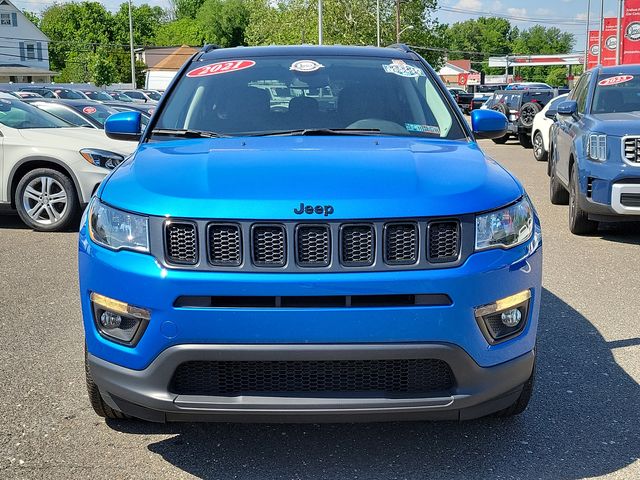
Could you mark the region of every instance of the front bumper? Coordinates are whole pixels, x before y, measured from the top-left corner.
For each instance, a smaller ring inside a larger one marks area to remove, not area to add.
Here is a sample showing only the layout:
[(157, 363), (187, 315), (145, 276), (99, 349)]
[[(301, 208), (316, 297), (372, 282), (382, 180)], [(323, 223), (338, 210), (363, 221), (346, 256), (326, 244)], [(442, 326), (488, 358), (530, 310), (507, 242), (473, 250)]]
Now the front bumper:
[[(315, 421), (359, 421), (412, 419), (463, 420), (476, 418), (504, 409), (514, 402), (522, 390), (522, 386), (532, 374), (534, 366), (534, 351), (529, 352), (508, 362), (489, 368), (479, 367), (463, 349), (449, 344), (297, 345), (204, 345), (187, 344), (172, 347), (164, 351), (144, 370), (130, 370), (88, 354), (88, 361), (92, 376), (106, 402), (112, 407), (129, 415), (155, 422), (178, 421)], [(335, 360), (416, 359), (421, 358), (439, 359), (448, 363), (456, 379), (455, 386), (448, 392), (418, 398), (414, 396), (354, 395), (285, 395), (200, 396), (178, 395), (168, 391), (173, 371), (183, 362), (197, 360), (236, 361)]]

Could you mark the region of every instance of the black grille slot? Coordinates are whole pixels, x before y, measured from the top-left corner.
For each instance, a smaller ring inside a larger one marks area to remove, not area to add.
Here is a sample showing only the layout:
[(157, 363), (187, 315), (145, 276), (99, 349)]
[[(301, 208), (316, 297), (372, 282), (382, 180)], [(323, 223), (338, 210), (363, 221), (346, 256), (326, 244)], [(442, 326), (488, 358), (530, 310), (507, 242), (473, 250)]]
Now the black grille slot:
[(328, 226), (318, 225), (320, 226), (298, 226), (296, 233), (297, 243), (296, 248), (297, 262), (299, 266), (314, 267), (319, 267), (328, 266), (330, 262), (330, 234)]
[(428, 261), (436, 263), (452, 262), (458, 259), (460, 247), (459, 236), (459, 226), (458, 222), (452, 221), (444, 222), (431, 222), (428, 226)]
[(375, 241), (374, 236), (374, 230), (372, 225), (347, 225), (342, 227), (341, 232), (341, 261), (344, 266), (368, 266), (373, 264), (374, 258)]
[(198, 259), (198, 251), (197, 232), (195, 224), (187, 222), (167, 222), (165, 225), (165, 243), (167, 260), (171, 263), (192, 265), (197, 263)]
[(418, 258), (418, 229), (416, 224), (410, 223), (402, 224), (389, 224), (385, 226), (385, 262), (389, 264), (415, 264)]
[(628, 193), (622, 193), (621, 196), (620, 201), (622, 205), (629, 207), (640, 207), (640, 194)]
[(252, 232), (252, 245), (253, 261), (256, 266), (269, 266), (273, 267), (284, 266), (286, 262), (286, 239), (284, 226), (279, 225), (258, 225), (253, 227)]
[(636, 162), (636, 163), (640, 161), (640, 138), (631, 137), (633, 138), (624, 138), (624, 150), (623, 154), (626, 160), (630, 162)]
[(454, 383), (453, 375), (448, 364), (442, 360), (432, 359), (395, 359), (393, 360), (338, 360), (316, 361), (192, 361), (183, 363), (175, 370), (170, 386), (170, 391), (180, 395), (207, 395), (211, 396), (262, 393), (284, 394), (289, 393), (342, 393), (353, 394), (362, 393), (369, 394), (376, 392), (387, 394), (422, 394), (436, 392), (446, 392), (452, 388)]
[(242, 262), (242, 247), (240, 226), (233, 224), (211, 224), (208, 226), (209, 258), (211, 264), (222, 266), (239, 266)]

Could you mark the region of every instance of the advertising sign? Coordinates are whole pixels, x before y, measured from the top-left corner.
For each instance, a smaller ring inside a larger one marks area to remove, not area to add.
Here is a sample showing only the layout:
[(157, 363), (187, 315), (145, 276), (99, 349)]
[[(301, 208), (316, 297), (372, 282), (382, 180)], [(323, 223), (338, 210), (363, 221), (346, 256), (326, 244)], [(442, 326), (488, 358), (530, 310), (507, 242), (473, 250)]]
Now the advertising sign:
[(622, 41), (623, 45), (622, 56), (622, 64), (631, 64), (640, 63), (640, 0), (625, 0), (624, 7), (622, 29)]
[(616, 66), (617, 44), (617, 18), (613, 17), (604, 18), (604, 30), (602, 40), (602, 47), (601, 64), (604, 66)]
[(589, 44), (588, 55), (588, 61), (587, 68), (591, 69), (597, 66), (598, 61), (599, 41), (599, 30), (591, 30), (589, 33), (589, 39), (588, 46)]

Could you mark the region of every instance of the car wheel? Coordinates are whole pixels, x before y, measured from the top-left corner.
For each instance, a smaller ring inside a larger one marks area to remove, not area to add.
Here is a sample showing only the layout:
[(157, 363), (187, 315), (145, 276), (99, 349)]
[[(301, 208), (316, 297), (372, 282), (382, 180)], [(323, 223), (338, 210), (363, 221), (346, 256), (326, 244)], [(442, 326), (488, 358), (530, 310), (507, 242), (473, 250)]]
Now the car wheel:
[(96, 414), (101, 417), (111, 419), (127, 419), (132, 418), (127, 415), (108, 406), (104, 401), (97, 386), (94, 382), (91, 375), (90, 368), (87, 359), (86, 345), (85, 347), (85, 371), (86, 383), (89, 399), (92, 407)]
[(535, 380), (536, 367), (534, 363), (534, 367), (530, 377), (525, 383), (521, 392), (517, 400), (510, 406), (502, 410), (495, 413), (494, 416), (503, 418), (515, 416), (524, 412), (530, 402), (532, 396)]
[(541, 104), (534, 102), (526, 102), (520, 109), (519, 121), (522, 126), (529, 128), (533, 126), (533, 122), (535, 117), (542, 109)]
[(43, 231), (59, 231), (68, 228), (77, 217), (80, 209), (75, 188), (70, 178), (56, 170), (45, 168), (40, 168), (30, 171), (22, 177), (17, 186), (15, 194), (15, 203), (17, 211), (22, 221), (34, 230)]
[(545, 149), (542, 135), (540, 131), (536, 131), (533, 137), (532, 143), (534, 156), (537, 161), (546, 161), (548, 158), (548, 153)]
[(522, 147), (527, 148), (527, 149), (532, 147), (531, 136), (527, 133), (519, 133), (518, 136), (519, 143), (520, 143)]
[(550, 157), (548, 169), (549, 171), (549, 192), (550, 200), (553, 205), (567, 205), (569, 202), (569, 193), (559, 181), (556, 176), (557, 151), (552, 149), (552, 156)]
[(578, 235), (590, 234), (596, 231), (599, 223), (588, 219), (588, 214), (579, 207), (579, 185), (577, 168), (573, 167), (570, 177), (569, 190), (569, 228), (572, 233)]

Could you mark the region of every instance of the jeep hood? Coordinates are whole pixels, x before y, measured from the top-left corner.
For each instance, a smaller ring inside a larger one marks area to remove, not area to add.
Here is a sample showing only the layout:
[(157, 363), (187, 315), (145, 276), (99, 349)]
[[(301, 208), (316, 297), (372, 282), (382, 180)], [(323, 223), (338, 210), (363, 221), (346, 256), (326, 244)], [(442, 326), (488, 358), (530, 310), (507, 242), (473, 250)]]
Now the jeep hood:
[[(388, 137), (316, 136), (182, 140), (142, 144), (134, 157), (117, 168), (102, 186), (100, 194), (102, 200), (116, 207), (151, 215), (193, 218), (248, 219), (302, 219), (306, 220), (446, 216), (491, 210), (512, 202), (523, 194), (522, 186), (494, 160), (487, 159), (477, 145), (469, 142)], [(296, 215), (293, 210), (301, 205), (332, 205), (335, 213), (328, 218), (317, 214)]]

